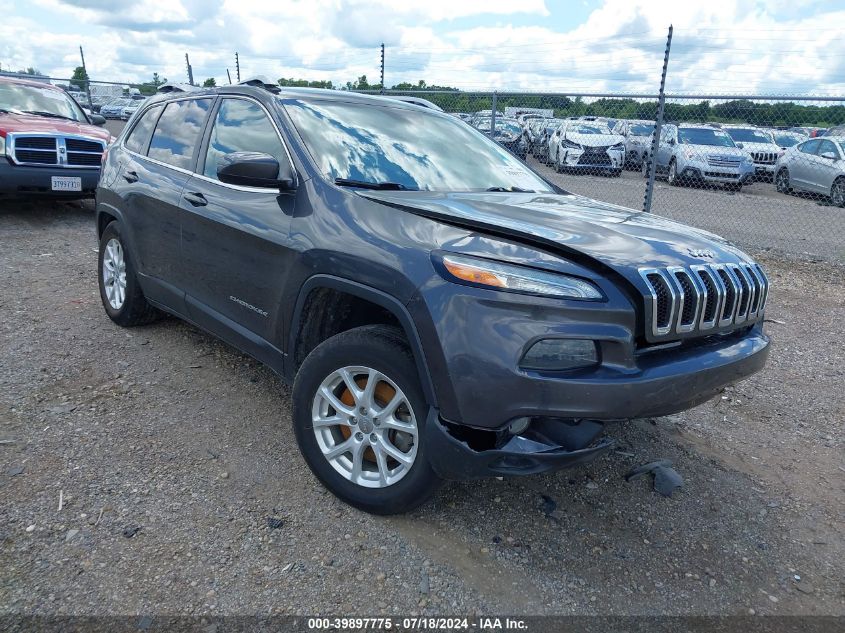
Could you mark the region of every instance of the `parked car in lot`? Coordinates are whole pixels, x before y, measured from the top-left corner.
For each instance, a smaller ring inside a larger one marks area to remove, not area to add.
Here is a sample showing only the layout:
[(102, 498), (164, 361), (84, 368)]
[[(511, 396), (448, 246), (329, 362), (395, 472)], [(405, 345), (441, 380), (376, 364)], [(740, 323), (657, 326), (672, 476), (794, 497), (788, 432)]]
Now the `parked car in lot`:
[(762, 269), (746, 254), (716, 236), (663, 218), (568, 194), (547, 181), (487, 137), (451, 116), (382, 97), (335, 91), (227, 86), (188, 94), (153, 96), (108, 151), (97, 196), (98, 282), (105, 314), (122, 327), (149, 323), (163, 310), (188, 320), (264, 362), (292, 384), (292, 426), (305, 461), (319, 480), (341, 499), (365, 511), (384, 514), (406, 511), (428, 499), (442, 479), (527, 475), (584, 463), (612, 449), (613, 441), (601, 435), (611, 421), (668, 414), (695, 406), (763, 367), (770, 343), (763, 329), (769, 287)]
[(655, 122), (647, 120), (626, 120), (617, 122), (612, 131), (625, 137), (625, 167), (637, 170), (642, 168), (642, 164), (643, 156), (649, 151), (655, 127)]
[(123, 120), (127, 120), (142, 106), (145, 99), (133, 99), (135, 98), (129, 100), (128, 104), (122, 109), (120, 118)]
[(769, 131), (772, 135), (775, 142), (780, 148), (784, 150), (808, 139), (808, 136), (796, 132), (792, 132), (784, 130), (770, 129)]
[(549, 141), (551, 137), (558, 128), (567, 121), (564, 119), (543, 119), (540, 127), (538, 136), (533, 146), (533, 155), (541, 162), (545, 164), (550, 164), (549, 151), (550, 146)]
[[(527, 142), (522, 132), (522, 128), (515, 119), (502, 117), (497, 117), (493, 134), (493, 140), (500, 144), (514, 154), (523, 159), (527, 158), (528, 147)], [(484, 133), (489, 135), (493, 121), (492, 117), (481, 117), (476, 120), (475, 124), (475, 128)]]
[(111, 137), (109, 132), (97, 126), (105, 123), (103, 118), (95, 114), (88, 116), (64, 90), (45, 83), (0, 76), (0, 196), (26, 196), (37, 195), (68, 198), (82, 198), (93, 196), (99, 175), (102, 154)]
[[(662, 127), (655, 164), (655, 175), (664, 175), (669, 183), (674, 186), (696, 182), (715, 184), (722, 184), (729, 190), (738, 191), (755, 175), (755, 167), (749, 153), (737, 147), (732, 138), (723, 130), (706, 125), (686, 124), (666, 124)], [(647, 177), (650, 163), (647, 154), (643, 163), (642, 174)]]
[(769, 132), (752, 126), (730, 125), (725, 125), (721, 128), (729, 135), (737, 146), (750, 154), (755, 167), (755, 179), (773, 183), (775, 163), (783, 151)]
[(124, 108), (132, 104), (132, 99), (125, 97), (121, 97), (101, 106), (100, 113), (105, 119), (121, 119), (122, 117)]
[(621, 174), (625, 160), (625, 137), (610, 131), (604, 122), (596, 120), (588, 121), (567, 121), (556, 129), (549, 140), (549, 160), (558, 173), (565, 170), (577, 172), (617, 176)]
[(845, 207), (845, 135), (836, 137), (820, 137), (808, 140), (788, 149), (777, 162), (775, 180), (777, 190), (782, 193), (797, 191), (828, 196), (834, 206)]

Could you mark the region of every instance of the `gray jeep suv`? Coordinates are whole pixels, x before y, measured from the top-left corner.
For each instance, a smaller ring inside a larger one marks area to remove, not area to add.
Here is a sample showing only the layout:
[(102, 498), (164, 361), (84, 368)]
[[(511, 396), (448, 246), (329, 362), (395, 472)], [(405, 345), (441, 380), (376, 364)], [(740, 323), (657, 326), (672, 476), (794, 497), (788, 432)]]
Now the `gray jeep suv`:
[(657, 217), (572, 195), (549, 183), (501, 146), (452, 116), (391, 99), (330, 90), (284, 89), (258, 84), (152, 97), (132, 118), (105, 158), (96, 204), (100, 293), (106, 314), (120, 326), (141, 326), (165, 312), (185, 319), (265, 363), (292, 384), (292, 427), (308, 467), (331, 491), (353, 506), (375, 513), (403, 512), (428, 499), (442, 480), (537, 473), (582, 463), (609, 451), (614, 441), (602, 433), (609, 422), (671, 413), (697, 405), (763, 366), (770, 346), (762, 325), (769, 287), (762, 269), (747, 255), (716, 236)]

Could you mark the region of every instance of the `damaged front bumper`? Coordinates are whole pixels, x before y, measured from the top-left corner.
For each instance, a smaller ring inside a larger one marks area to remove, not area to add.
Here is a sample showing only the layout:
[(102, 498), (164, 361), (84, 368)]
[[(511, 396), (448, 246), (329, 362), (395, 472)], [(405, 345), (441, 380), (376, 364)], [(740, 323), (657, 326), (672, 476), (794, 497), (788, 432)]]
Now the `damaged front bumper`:
[[(432, 468), (442, 479), (463, 480), (499, 476), (529, 475), (566, 468), (589, 462), (609, 451), (615, 444), (615, 440), (599, 437), (605, 428), (602, 422), (590, 420), (569, 421), (550, 419), (537, 419), (523, 432), (494, 442), (472, 437), (473, 430), (441, 421), (437, 410), (431, 409), (427, 419), (425, 435), (426, 451)], [(493, 436), (490, 432), (479, 432)]]

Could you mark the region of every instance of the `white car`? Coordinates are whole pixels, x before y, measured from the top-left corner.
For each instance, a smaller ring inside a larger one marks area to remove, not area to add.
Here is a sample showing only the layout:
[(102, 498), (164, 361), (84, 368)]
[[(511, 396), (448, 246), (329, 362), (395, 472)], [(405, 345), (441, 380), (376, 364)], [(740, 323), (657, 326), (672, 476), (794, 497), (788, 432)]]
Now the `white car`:
[(570, 120), (559, 126), (549, 139), (549, 160), (558, 173), (567, 170), (597, 174), (601, 173), (617, 177), (621, 174), (625, 160), (625, 139), (622, 135), (613, 133), (603, 121), (592, 121)]
[(769, 131), (750, 126), (736, 126), (726, 125), (721, 128), (731, 137), (737, 146), (750, 154), (755, 167), (755, 179), (773, 182), (775, 166), (778, 159), (784, 152)]

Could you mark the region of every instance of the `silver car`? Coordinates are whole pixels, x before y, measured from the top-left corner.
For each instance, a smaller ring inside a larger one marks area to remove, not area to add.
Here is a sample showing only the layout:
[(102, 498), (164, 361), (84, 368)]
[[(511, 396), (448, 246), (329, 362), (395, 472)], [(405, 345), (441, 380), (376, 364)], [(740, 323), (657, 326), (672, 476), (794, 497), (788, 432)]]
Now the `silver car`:
[[(694, 182), (722, 184), (729, 190), (738, 191), (754, 176), (755, 166), (748, 152), (738, 147), (726, 132), (708, 125), (682, 123), (664, 125), (661, 131), (655, 166), (655, 174), (665, 174), (667, 181), (674, 186)], [(643, 175), (648, 176), (649, 159), (647, 155), (643, 162)]]
[(789, 193), (793, 190), (829, 196), (832, 204), (845, 208), (845, 136), (835, 136), (810, 139), (788, 149), (776, 164), (775, 181), (777, 190), (782, 193)]
[(617, 133), (622, 134), (625, 138), (625, 164), (626, 168), (641, 169), (643, 157), (650, 149), (651, 141), (655, 126), (655, 122), (647, 120), (626, 120), (624, 121), (619, 121), (613, 130)]
[(747, 151), (751, 156), (755, 166), (755, 179), (764, 181), (773, 182), (775, 165), (783, 150), (776, 143), (770, 132), (753, 126), (723, 125), (721, 129), (729, 134), (737, 146)]

